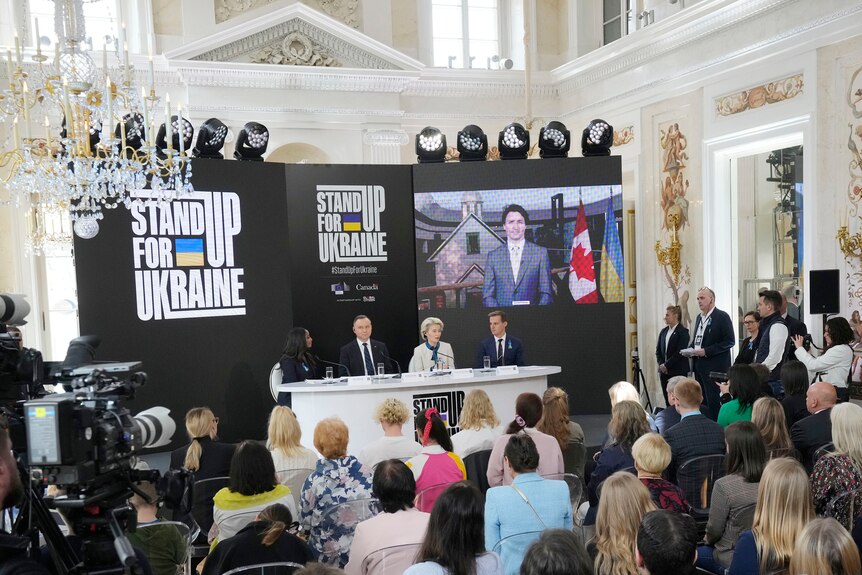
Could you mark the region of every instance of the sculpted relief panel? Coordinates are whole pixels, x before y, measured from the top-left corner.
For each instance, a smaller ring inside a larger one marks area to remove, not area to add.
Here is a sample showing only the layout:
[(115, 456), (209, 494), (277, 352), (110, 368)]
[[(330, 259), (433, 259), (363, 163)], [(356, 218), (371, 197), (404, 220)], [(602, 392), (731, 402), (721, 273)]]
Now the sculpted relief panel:
[[(307, 0), (303, 3), (328, 15), (341, 22), (356, 29), (360, 28), (361, 20), (360, 0)], [(246, 12), (273, 3), (277, 0), (214, 0), (214, 7), (217, 24), (238, 16)]]

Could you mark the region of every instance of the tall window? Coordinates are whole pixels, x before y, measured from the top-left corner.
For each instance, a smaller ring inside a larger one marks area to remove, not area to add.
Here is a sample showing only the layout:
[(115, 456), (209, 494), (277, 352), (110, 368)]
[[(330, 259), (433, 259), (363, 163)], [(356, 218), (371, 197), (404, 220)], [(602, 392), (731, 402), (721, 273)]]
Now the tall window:
[[(83, 7), (86, 33), (85, 42), (87, 48), (93, 50), (101, 50), (107, 43), (109, 51), (113, 49), (113, 42), (117, 35), (117, 28), (114, 2), (84, 2)], [(39, 33), (43, 40), (42, 44), (43, 50), (47, 48), (53, 50), (53, 46), (56, 39), (55, 24), (55, 2), (51, 0), (29, 0), (29, 16), (31, 29), (35, 30), (35, 19), (39, 19)]]
[(634, 11), (632, 8), (632, 0), (603, 0), (603, 44), (606, 45), (630, 33), (634, 32), (636, 28)]
[(499, 24), (497, 0), (432, 0), (432, 23), (433, 65), (439, 67), (470, 68), (486, 68), (489, 57), (499, 54)]

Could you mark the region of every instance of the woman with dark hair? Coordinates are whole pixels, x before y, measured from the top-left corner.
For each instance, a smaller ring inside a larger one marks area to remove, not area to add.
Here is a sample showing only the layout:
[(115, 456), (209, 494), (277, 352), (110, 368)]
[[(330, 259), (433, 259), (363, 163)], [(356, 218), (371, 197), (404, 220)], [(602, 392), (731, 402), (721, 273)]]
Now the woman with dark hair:
[[(306, 328), (296, 327), (289, 331), (279, 362), (281, 368), (283, 384), (302, 382), (308, 379), (318, 379), (317, 363), (311, 351), (313, 340)], [(290, 392), (280, 392), (278, 396), (278, 404), (290, 407)]]
[(484, 513), (481, 492), (471, 482), (463, 481), (449, 486), (439, 498), (437, 504), (431, 514), (425, 539), (417, 555), (417, 563), (404, 571), (404, 575), (502, 575), (503, 571), (501, 560), (495, 553), (487, 552), (484, 543)]
[(736, 421), (750, 421), (754, 402), (761, 396), (761, 386), (760, 379), (754, 368), (746, 364), (738, 364), (730, 367), (728, 371), (728, 382), (719, 384), (722, 393), (727, 389), (733, 398), (721, 406), (717, 420), (719, 424), (725, 427)]
[(436, 408), (430, 408), (417, 414), (415, 418), (415, 429), (423, 448), (421, 452), (407, 461), (407, 466), (412, 470), (416, 485), (417, 494), (429, 490), (417, 499), (419, 511), (430, 512), (445, 485), (466, 479), (466, 470), (460, 457), (453, 452), (452, 442), (445, 424), (440, 417)]
[(503, 545), (500, 551), (506, 575), (516, 575), (528, 546), (534, 539), (528, 534), (551, 528), (572, 529), (572, 505), (567, 484), (563, 481), (547, 480), (536, 473), (540, 457), (533, 440), (526, 434), (511, 435), (505, 449), (504, 460), (509, 472), (515, 478), (510, 486), (491, 487), (486, 493), (485, 514), (485, 548), (494, 550), (500, 541), (513, 536), (525, 534), (509, 544)]
[(255, 441), (245, 441), (237, 447), (231, 462), (228, 486), (217, 492), (214, 497), (213, 527), (210, 531), (210, 541), (216, 540), (222, 541), (233, 536), (254, 519), (256, 513), (273, 504), (280, 503), (286, 506), (291, 512), (292, 516), (296, 516), (296, 504), (289, 488), (278, 483), (276, 472), (271, 455), (265, 446)]
[(229, 539), (219, 543), (208, 555), (201, 575), (218, 575), (233, 569), (262, 563), (283, 562), (292, 562), (304, 565), (314, 559), (312, 552), (304, 540), (286, 531), (293, 522), (293, 516), (288, 508), (281, 504), (273, 504), (262, 510), (254, 520)]
[(487, 473), (488, 484), (492, 487), (502, 485), (510, 485), (514, 479), (507, 471), (504, 464), (504, 451), (510, 437), (515, 434), (523, 432), (530, 436), (533, 440), (540, 456), (537, 471), (542, 476), (564, 473), (564, 461), (560, 445), (556, 438), (540, 431), (536, 427), (543, 415), (543, 400), (535, 393), (522, 393), (516, 398), (515, 415), (514, 421), (510, 422), (503, 435), (496, 440), (490, 456)]
[(824, 334), (825, 348), (822, 354), (816, 357), (812, 356), (804, 347), (804, 337), (796, 336), (791, 338), (796, 348), (795, 355), (806, 367), (809, 373), (809, 381), (821, 381), (830, 383), (836, 387), (839, 402), (849, 400), (848, 376), (853, 358), (853, 350), (851, 346), (854, 340), (853, 330), (846, 319), (842, 317), (831, 317), (826, 323)]
[(781, 401), (787, 424), (787, 428), (791, 429), (795, 423), (809, 415), (806, 403), (806, 395), (810, 381), (807, 369), (803, 363), (797, 360), (789, 360), (782, 365), (780, 375), (781, 383), (785, 391), (785, 396)]
[(706, 544), (698, 547), (698, 555), (696, 565), (714, 573), (722, 573), (730, 566), (736, 542), (742, 531), (751, 528), (750, 524), (744, 524), (734, 519), (743, 508), (753, 506), (757, 500), (759, 484), (767, 459), (765, 445), (757, 427), (751, 421), (738, 421), (728, 426), (725, 431), (725, 440), (727, 447), (726, 463), (727, 474), (714, 483), (708, 520), (704, 539)]
[(751, 311), (746, 313), (743, 319), (743, 324), (749, 335), (741, 342), (738, 354), (734, 361), (734, 365), (739, 364), (750, 364), (754, 363), (757, 349), (756, 345), (759, 331), (759, 324), (761, 317), (757, 311)]
[(521, 565), (520, 575), (593, 575), (593, 565), (582, 542), (575, 533), (567, 529), (548, 529), (543, 532), (537, 541), (530, 546)]

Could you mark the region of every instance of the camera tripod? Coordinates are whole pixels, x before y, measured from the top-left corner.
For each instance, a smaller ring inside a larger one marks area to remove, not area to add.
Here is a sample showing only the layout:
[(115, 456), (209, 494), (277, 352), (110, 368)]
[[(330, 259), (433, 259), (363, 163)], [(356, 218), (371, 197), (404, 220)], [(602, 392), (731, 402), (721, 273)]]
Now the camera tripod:
[(637, 346), (632, 352), (631, 356), (632, 362), (632, 382), (637, 390), (645, 396), (646, 402), (644, 407), (648, 409), (649, 413), (653, 409), (644, 373), (641, 369), (639, 361), (639, 354)]

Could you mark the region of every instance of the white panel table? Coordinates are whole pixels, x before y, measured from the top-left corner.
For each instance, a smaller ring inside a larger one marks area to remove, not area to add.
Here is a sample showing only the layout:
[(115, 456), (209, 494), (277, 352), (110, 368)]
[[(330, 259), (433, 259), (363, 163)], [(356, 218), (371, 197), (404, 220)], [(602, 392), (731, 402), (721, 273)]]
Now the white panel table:
[[(526, 366), (520, 368), (518, 374), (500, 374), (475, 370), (472, 377), (457, 379), (450, 375), (427, 377), (407, 382), (394, 376), (368, 383), (325, 383), (321, 379), (301, 383), (278, 385), (278, 391), (292, 393), (292, 407), (297, 416), (303, 432), (303, 444), (311, 448), (314, 428), (320, 420), (333, 416), (340, 417), (348, 425), (350, 432), (349, 453), (357, 455), (364, 446), (382, 435), (382, 430), (378, 422), (371, 420), (376, 406), (386, 398), (393, 397), (402, 400), (415, 414), (429, 407), (435, 407), (447, 417), (450, 427), (457, 428), (465, 395), (475, 388), (486, 390), (504, 426), (514, 417), (515, 400), (520, 393), (533, 392), (541, 396), (547, 388), (547, 376), (562, 372), (559, 366)], [(404, 426), (404, 434), (413, 434), (413, 419)]]

